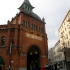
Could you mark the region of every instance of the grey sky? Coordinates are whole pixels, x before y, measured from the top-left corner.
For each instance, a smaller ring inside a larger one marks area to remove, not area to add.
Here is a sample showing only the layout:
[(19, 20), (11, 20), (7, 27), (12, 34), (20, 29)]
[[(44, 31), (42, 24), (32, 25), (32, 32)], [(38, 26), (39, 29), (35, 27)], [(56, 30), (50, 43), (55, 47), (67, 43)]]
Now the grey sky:
[[(46, 26), (46, 32), (48, 36), (48, 44), (49, 48), (53, 47), (58, 40), (59, 38), (58, 33), (58, 29), (62, 22), (67, 13), (70, 8), (70, 0), (29, 0), (33, 7), (34, 6), (35, 7), (33, 11), (38, 15), (42, 18), (41, 19), (44, 17), (45, 18)], [(19, 9), (19, 7), (22, 3), (24, 0), (1, 0), (0, 3), (0, 25), (3, 24), (7, 24), (7, 21), (8, 19), (11, 20), (11, 18), (15, 16), (18, 11), (19, 13), (18, 7)]]

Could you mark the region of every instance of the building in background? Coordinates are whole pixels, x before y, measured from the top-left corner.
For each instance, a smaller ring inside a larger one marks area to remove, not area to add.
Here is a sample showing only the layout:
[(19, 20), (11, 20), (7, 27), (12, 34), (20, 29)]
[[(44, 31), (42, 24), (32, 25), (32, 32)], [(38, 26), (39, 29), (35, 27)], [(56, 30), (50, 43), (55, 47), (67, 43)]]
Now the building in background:
[(54, 63), (60, 64), (60, 67), (63, 68), (64, 68), (64, 56), (63, 52), (60, 52), (61, 47), (60, 46), (60, 40), (58, 40), (53, 48), (54, 58)]
[(20, 12), (13, 18), (12, 19), (11, 21), (8, 21), (6, 25), (0, 25), (0, 68), (4, 69), (5, 70), (30, 70), (30, 66), (33, 66), (35, 64), (37, 66), (41, 66), (47, 64), (48, 64), (48, 48), (47, 35), (45, 31), (45, 23), (46, 25), (44, 18), (41, 20), (39, 16), (32, 11), (34, 8), (29, 1), (30, 0), (24, 0), (24, 1), (20, 7), (19, 8)]
[(61, 47), (60, 46), (60, 40), (58, 40), (54, 46), (54, 47), (49, 50), (48, 53), (49, 64), (50, 64), (54, 65), (55, 63), (60, 64), (61, 68), (64, 68), (64, 53), (62, 52), (60, 52)]
[(53, 48), (50, 48), (48, 51), (48, 55), (49, 65), (52, 64), (53, 66), (54, 62), (54, 57)]
[(64, 52), (65, 58), (66, 69), (67, 67), (68, 69), (69, 70), (70, 70), (70, 10), (69, 10), (62, 23), (58, 30), (59, 35), (60, 39), (60, 42), (61, 50), (59, 51)]

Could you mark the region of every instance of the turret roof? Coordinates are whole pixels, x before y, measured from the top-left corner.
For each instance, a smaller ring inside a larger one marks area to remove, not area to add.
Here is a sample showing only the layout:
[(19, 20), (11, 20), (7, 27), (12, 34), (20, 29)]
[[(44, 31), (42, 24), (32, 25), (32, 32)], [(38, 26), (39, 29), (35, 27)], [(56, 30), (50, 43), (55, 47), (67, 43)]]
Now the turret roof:
[(30, 2), (28, 1), (30, 0), (24, 0), (23, 4), (24, 3), (25, 3), (31, 6), (32, 6)]

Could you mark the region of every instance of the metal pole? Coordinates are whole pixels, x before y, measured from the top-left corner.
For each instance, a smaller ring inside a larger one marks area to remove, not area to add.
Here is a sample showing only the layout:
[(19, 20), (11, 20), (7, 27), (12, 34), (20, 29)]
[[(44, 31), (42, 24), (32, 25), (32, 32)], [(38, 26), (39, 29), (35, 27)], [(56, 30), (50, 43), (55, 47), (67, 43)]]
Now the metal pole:
[(67, 60), (66, 55), (66, 51), (64, 51), (65, 60), (66, 68), (68, 70), (67, 67)]
[(9, 50), (10, 56), (10, 61), (9, 70), (11, 70), (11, 59), (12, 47), (12, 41), (10, 44), (10, 50), (9, 48), (10, 52)]

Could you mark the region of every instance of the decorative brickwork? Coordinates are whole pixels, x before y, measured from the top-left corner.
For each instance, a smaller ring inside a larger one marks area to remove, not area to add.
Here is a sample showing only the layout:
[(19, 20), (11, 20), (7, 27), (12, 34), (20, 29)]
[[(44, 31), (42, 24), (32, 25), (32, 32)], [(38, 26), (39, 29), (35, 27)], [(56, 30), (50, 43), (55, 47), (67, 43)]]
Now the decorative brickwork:
[[(32, 61), (32, 60), (34, 61), (35, 59), (36, 58), (36, 63), (38, 60), (38, 64), (41, 66), (42, 65), (48, 64), (48, 49), (47, 34), (45, 32), (45, 22), (41, 20), (35, 18), (29, 14), (29, 15), (24, 13), (23, 11), (22, 13), (20, 9), (20, 11), (14, 18), (13, 17), (11, 21), (8, 21), (7, 25), (0, 25), (0, 56), (3, 58), (5, 64), (3, 64), (3, 68), (5, 69), (9, 69), (9, 68), (13, 70), (18, 70), (19, 68), (19, 70), (23, 69), (27, 69), (28, 68), (30, 64), (29, 59), (30, 57), (34, 59), (30, 60)], [(5, 42), (3, 46), (1, 43), (2, 43), (1, 38), (3, 35), (5, 38)], [(33, 47), (33, 49), (32, 50), (29, 48)], [(35, 50), (36, 48), (37, 50), (37, 51)], [(34, 58), (32, 57), (36, 57)], [(33, 54), (34, 53), (36, 54)]]

